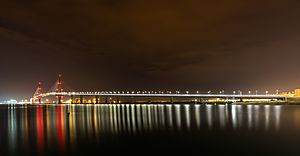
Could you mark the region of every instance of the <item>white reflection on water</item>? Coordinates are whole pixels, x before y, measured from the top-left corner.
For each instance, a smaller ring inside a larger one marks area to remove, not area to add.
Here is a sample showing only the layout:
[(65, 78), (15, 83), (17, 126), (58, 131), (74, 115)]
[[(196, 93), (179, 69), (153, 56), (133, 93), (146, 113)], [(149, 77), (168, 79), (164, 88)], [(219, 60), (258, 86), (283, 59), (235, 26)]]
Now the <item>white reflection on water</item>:
[(130, 105), (128, 104), (124, 105), (126, 106), (126, 108), (124, 112), (126, 112), (126, 117), (125, 117), (127, 120), (127, 129), (130, 134), (131, 132), (131, 125), (130, 110)]
[(254, 126), (255, 124), (255, 129), (258, 129), (259, 127), (259, 121), (260, 117), (259, 119), (260, 112), (259, 109), (260, 111), (260, 106), (259, 105), (255, 105), (254, 108), (255, 119)]
[(133, 134), (134, 132), (135, 134), (137, 129), (136, 125), (136, 121), (135, 106), (133, 105), (131, 105), (131, 117), (132, 121), (131, 119), (132, 127)]
[(212, 128), (213, 124), (213, 119), (212, 112), (213, 106), (211, 105), (206, 105), (206, 113), (207, 123), (209, 128)]
[[(249, 105), (245, 106), (237, 105), (222, 105), (178, 104), (168, 104), (164, 105), (160, 104), (109, 104), (107, 105), (66, 105), (30, 106), (22, 108), (9, 107), (5, 109), (6, 113), (7, 121), (6, 127), (0, 127), (7, 132), (8, 146), (10, 151), (15, 151), (20, 146), (30, 146), (29, 140), (35, 140), (40, 143), (34, 146), (41, 149), (53, 146), (57, 146), (63, 150), (68, 142), (71, 148), (76, 148), (79, 139), (92, 140), (101, 140), (104, 134), (119, 135), (152, 132), (157, 130), (168, 131), (196, 132), (206, 129), (231, 130), (231, 129), (238, 130), (242, 129), (251, 131), (255, 128), (260, 130), (269, 131), (273, 130), (278, 131), (285, 127), (282, 122), (282, 116), (284, 115), (286, 119), (294, 119), (296, 123), (300, 120), (291, 114), (283, 111), (283, 109), (291, 111), (288, 106), (256, 105)], [(294, 110), (300, 110), (296, 105)], [(290, 127), (295, 125), (289, 125)], [(28, 138), (33, 137), (35, 139)]]
[(141, 118), (142, 120), (141, 115), (141, 105), (139, 104), (136, 105), (136, 109), (137, 123), (138, 131), (142, 131), (142, 121)]
[(21, 131), (24, 133), (21, 133), (23, 141), (22, 144), (24, 149), (28, 149), (28, 147), (27, 143), (29, 140), (29, 135), (28, 128), (29, 130), (28, 115), (28, 111), (27, 106), (23, 107), (25, 108), (24, 111), (22, 111), (20, 112), (24, 112), (23, 119), (24, 117), (24, 122), (21, 122), (23, 126)]
[(154, 120), (154, 124), (157, 129), (158, 125), (158, 106), (157, 105), (153, 105), (153, 110), (152, 108), (153, 112)]
[(147, 105), (143, 104), (142, 107), (142, 115), (143, 113), (142, 117), (143, 121), (142, 119), (143, 123), (143, 126), (145, 130), (148, 130), (148, 126), (147, 111)]
[(118, 105), (114, 105), (114, 110), (113, 108), (114, 112), (114, 122), (115, 132), (118, 134), (120, 130), (118, 123)]
[(150, 131), (153, 130), (152, 117), (152, 109), (151, 105), (146, 105), (147, 112), (146, 110), (147, 114), (148, 122), (148, 126)]
[(172, 109), (172, 105), (168, 105), (166, 106), (167, 108), (167, 113), (168, 117), (167, 115), (168, 121), (167, 119), (168, 125), (169, 127), (173, 127), (173, 118)]
[(268, 130), (269, 129), (270, 121), (270, 106), (268, 105), (266, 105), (264, 106), (265, 110), (265, 129)]
[(200, 105), (195, 105), (195, 119), (196, 125), (199, 130), (201, 122), (200, 111)]
[(226, 125), (226, 112), (227, 110), (225, 105), (221, 105), (219, 106), (218, 107), (218, 112), (219, 116), (220, 126), (223, 130), (224, 129)]
[(164, 105), (158, 105), (158, 116), (160, 123), (160, 127), (161, 127), (165, 128), (166, 124), (165, 117), (165, 109)]
[[(121, 106), (121, 114), (122, 118), (121, 116), (122, 120), (120, 126), (122, 129), (122, 131), (126, 131), (127, 130), (126, 125), (126, 121), (125, 110), (125, 106), (123, 103)], [(104, 127), (103, 125), (102, 127)]]
[(281, 113), (282, 109), (281, 111), (281, 106), (277, 105), (279, 106), (274, 106), (275, 110), (274, 113), (275, 111), (275, 127), (276, 131), (279, 131), (280, 129), (280, 121)]
[(233, 129), (236, 129), (237, 127), (237, 106), (236, 105), (232, 105), (231, 108), (232, 123)]
[[(122, 109), (121, 105), (117, 105), (117, 115), (118, 113), (117, 118), (118, 132), (118, 133), (122, 132), (122, 117), (121, 112), (122, 110), (120, 109)], [(99, 107), (101, 107), (100, 105)]]
[(248, 121), (248, 129), (252, 129), (253, 127), (252, 123), (253, 121), (253, 105), (247, 105), (247, 109)]
[[(91, 105), (87, 105), (86, 110), (86, 114), (90, 114), (92, 115), (86, 115), (87, 117), (87, 131), (89, 132), (93, 131), (93, 127), (92, 116), (93, 113), (92, 113), (93, 111), (91, 110), (95, 107), (91, 107)], [(93, 137), (91, 133), (88, 133), (88, 138), (91, 139), (93, 138), (91, 137)], [(61, 110), (61, 113), (65, 112), (63, 111), (65, 110)], [(111, 120), (111, 115), (110, 118)], [(62, 119), (63, 121), (63, 118)]]
[(17, 125), (16, 121), (17, 123), (16, 116), (16, 109), (14, 107), (10, 107), (8, 110), (8, 138), (9, 136), (8, 141), (10, 142), (8, 142), (10, 154), (11, 152), (13, 156), (14, 155), (16, 151), (17, 147), (16, 148), (17, 144)]
[(179, 130), (181, 130), (182, 127), (181, 122), (181, 105), (175, 105), (175, 116), (177, 128)]
[(243, 124), (243, 115), (242, 106), (240, 105), (235, 106), (237, 107), (237, 112), (236, 110), (237, 115), (237, 119), (236, 117), (238, 124), (238, 128), (242, 128)]
[(187, 129), (190, 130), (191, 126), (190, 110), (190, 105), (184, 105), (184, 109), (186, 122)]

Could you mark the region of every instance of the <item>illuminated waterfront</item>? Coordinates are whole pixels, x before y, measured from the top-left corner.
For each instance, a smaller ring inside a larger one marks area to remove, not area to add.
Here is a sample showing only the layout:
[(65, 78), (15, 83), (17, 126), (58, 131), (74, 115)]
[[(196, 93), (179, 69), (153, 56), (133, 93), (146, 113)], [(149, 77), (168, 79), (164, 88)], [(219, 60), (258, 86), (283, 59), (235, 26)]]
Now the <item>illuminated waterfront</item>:
[[(163, 151), (172, 153), (177, 151), (183, 153), (196, 152), (198, 146), (202, 148), (202, 152), (210, 152), (214, 153), (219, 152), (236, 154), (248, 146), (252, 146), (252, 151), (247, 151), (252, 154), (261, 153), (267, 153), (271, 154), (277, 151), (285, 150), (293, 154), (298, 152), (292, 143), (300, 138), (300, 135), (296, 132), (300, 130), (300, 106), (292, 105), (228, 105), (168, 104), (139, 104), (83, 105), (78, 104), (74, 105), (0, 105), (1, 121), (0, 129), (1, 135), (1, 152), (9, 153), (12, 155), (17, 154), (36, 155), (71, 154), (82, 154), (88, 152), (107, 152), (113, 154), (120, 152), (127, 152), (133, 154), (138, 154), (137, 149), (150, 150), (149, 153), (154, 152)], [(226, 149), (226, 151), (213, 151), (211, 146), (217, 148)], [(284, 144), (283, 149), (271, 150), (273, 148)], [(255, 135), (255, 139), (250, 137)]]

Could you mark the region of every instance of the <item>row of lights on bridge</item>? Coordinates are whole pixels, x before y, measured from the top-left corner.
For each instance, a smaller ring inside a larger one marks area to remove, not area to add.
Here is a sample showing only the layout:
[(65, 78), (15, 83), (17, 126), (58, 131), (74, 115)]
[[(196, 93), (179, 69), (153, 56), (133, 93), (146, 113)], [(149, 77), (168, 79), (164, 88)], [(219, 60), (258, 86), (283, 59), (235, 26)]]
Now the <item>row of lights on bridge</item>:
[[(179, 94), (183, 92), (178, 91), (173, 92), (171, 91), (140, 91), (103, 91), (101, 92), (78, 92), (81, 94), (94, 94), (92, 93), (101, 94), (173, 94), (171, 93)], [(198, 91), (194, 92), (186, 91), (182, 93), (189, 94), (200, 94), (200, 92)], [(234, 91), (231, 93), (235, 94), (239, 94), (242, 95), (243, 93), (243, 92), (239, 90), (238, 91)], [(222, 90), (218, 93), (221, 94), (225, 94), (225, 92), (226, 91)], [(212, 91), (208, 91), (207, 94), (213, 94), (213, 92)], [(248, 91), (248, 93), (249, 95), (253, 93), (252, 91)], [(255, 94), (258, 95), (258, 91), (256, 89)], [(269, 91), (265, 91), (265, 94), (269, 94)], [(279, 94), (278, 90), (276, 90), (276, 94)]]

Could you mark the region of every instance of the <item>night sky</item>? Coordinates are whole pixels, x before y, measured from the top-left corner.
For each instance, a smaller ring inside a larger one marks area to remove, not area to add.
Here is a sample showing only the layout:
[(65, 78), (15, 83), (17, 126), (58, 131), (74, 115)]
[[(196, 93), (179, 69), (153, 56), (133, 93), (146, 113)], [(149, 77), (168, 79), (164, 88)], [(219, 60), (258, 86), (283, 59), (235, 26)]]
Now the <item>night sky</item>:
[(46, 90), (53, 85), (59, 73), (63, 74), (66, 85), (74, 90), (80, 91), (123, 90), (197, 90), (204, 92), (211, 90), (215, 92), (222, 90), (230, 92), (234, 90), (254, 90), (275, 92), (276, 89), (283, 90), (292, 89), (300, 86), (300, 2), (296, 0), (173, 0), (166, 1), (160, 0), (28, 0), (0, 0), (0, 53), (1, 59), (0, 74), (0, 100), (7, 98), (14, 98), (18, 99), (29, 97), (34, 93), (36, 82), (42, 81)]

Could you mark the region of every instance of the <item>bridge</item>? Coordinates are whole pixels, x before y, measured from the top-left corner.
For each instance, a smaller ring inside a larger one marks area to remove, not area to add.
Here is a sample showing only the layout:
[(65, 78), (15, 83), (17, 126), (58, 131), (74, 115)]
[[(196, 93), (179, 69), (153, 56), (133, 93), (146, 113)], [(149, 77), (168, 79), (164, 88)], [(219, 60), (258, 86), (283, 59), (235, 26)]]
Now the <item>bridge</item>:
[[(54, 86), (51, 90), (45, 93), (42, 93), (42, 84), (40, 81), (34, 94), (32, 99), (32, 103), (43, 103), (41, 99), (46, 99), (45, 103), (58, 103), (56, 104), (69, 103), (73, 104), (76, 103), (92, 103), (96, 104), (105, 103), (121, 103), (121, 98), (123, 98), (123, 102), (129, 103), (129, 101), (134, 103), (139, 101), (144, 103), (147, 102), (151, 103), (156, 101), (173, 103), (181, 101), (200, 102), (209, 101), (209, 99), (217, 101), (230, 102), (243, 101), (246, 99), (255, 99), (259, 101), (266, 100), (273, 100), (286, 101), (287, 97), (282, 95), (276, 94), (243, 94), (240, 92), (237, 94), (226, 94), (221, 92), (220, 94), (213, 94), (209, 93), (205, 94), (201, 93), (189, 93), (191, 92), (180, 93), (179, 91), (173, 92), (169, 91), (165, 92), (145, 91), (136, 91), (138, 92), (130, 91), (112, 91), (90, 92), (82, 92), (64, 91), (63, 86), (62, 75), (60, 75)], [(55, 102), (50, 102), (47, 98), (55, 97)], [(67, 100), (63, 100), (64, 96)], [(89, 98), (91, 100), (85, 100)]]

